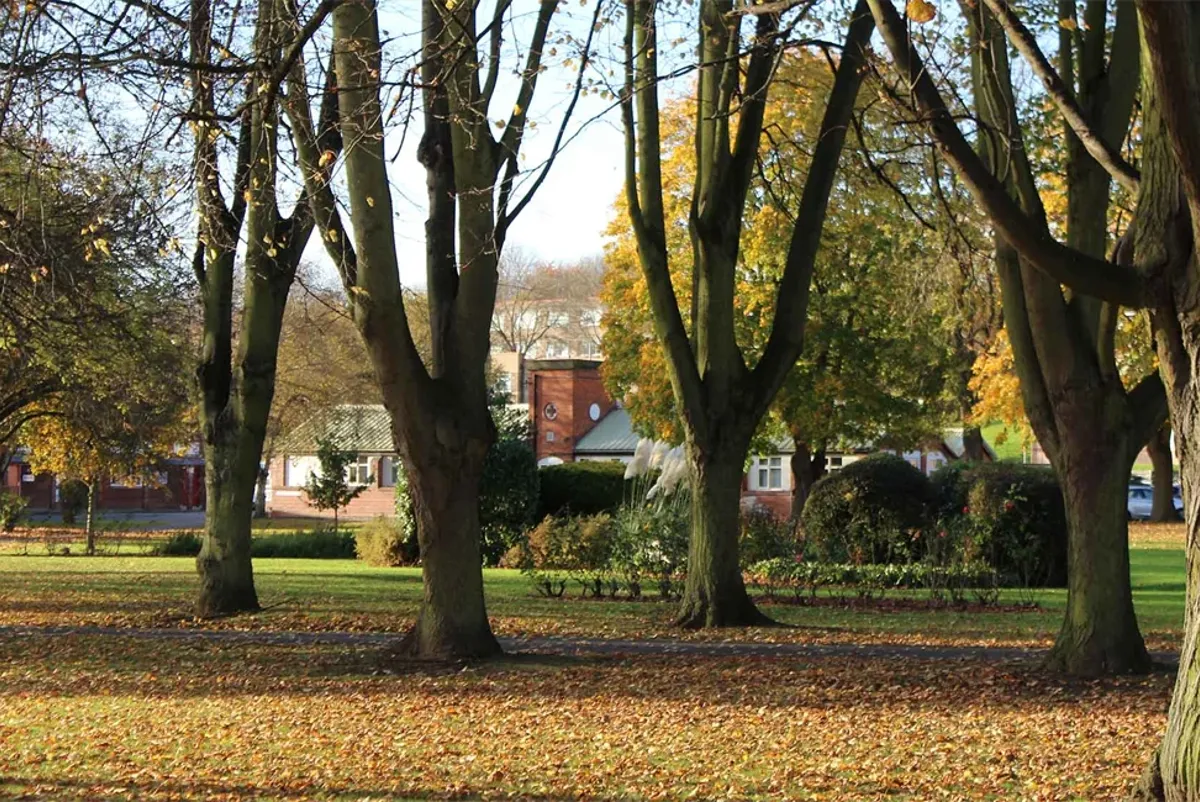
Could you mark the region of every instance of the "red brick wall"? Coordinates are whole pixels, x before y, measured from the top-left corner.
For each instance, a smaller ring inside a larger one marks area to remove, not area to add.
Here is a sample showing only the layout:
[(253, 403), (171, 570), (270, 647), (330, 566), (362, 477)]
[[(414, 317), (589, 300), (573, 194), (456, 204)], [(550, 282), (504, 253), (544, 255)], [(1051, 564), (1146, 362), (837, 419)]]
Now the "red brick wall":
[[(284, 458), (280, 457), (270, 461), (269, 472), (272, 493), (268, 505), (268, 512), (271, 517), (302, 517), (332, 519), (334, 515), (332, 510), (319, 511), (308, 503), (302, 490), (299, 486), (289, 487), (283, 485), (285, 475)], [(379, 457), (371, 457), (371, 472), (375, 482), (338, 513), (341, 519), (367, 519), (379, 516), (393, 516), (395, 508), (395, 488), (391, 486), (381, 486), (382, 472), (379, 467)]]
[[(580, 438), (596, 425), (588, 413), (593, 402), (601, 407), (601, 418), (616, 405), (604, 389), (598, 366), (567, 362), (562, 364), (571, 366), (540, 369), (533, 365), (528, 368), (527, 393), (533, 418), (535, 439), (535, 453), (538, 461), (548, 457), (556, 457), (566, 462), (574, 461), (575, 448)], [(546, 418), (545, 409), (552, 402), (558, 413), (553, 420)], [(547, 433), (553, 433), (554, 440), (547, 440)]]

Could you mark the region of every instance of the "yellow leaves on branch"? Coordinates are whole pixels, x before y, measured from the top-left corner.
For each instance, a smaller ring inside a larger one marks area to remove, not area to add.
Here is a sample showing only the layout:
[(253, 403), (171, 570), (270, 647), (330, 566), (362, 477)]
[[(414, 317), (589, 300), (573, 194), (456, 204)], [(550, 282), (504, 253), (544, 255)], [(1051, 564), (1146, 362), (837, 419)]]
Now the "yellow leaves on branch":
[(1030, 433), (1021, 395), (1019, 379), (1016, 373), (1013, 354), (1006, 330), (1002, 329), (996, 336), (990, 349), (978, 357), (972, 369), (972, 375), (968, 385), (977, 398), (971, 417), (974, 424), (983, 425), (996, 421), (1002, 422), (1011, 429), (1020, 432), (1024, 441), (1029, 439)]
[(936, 6), (926, 0), (909, 0), (906, 6), (906, 14), (914, 23), (923, 24), (931, 21), (936, 17), (937, 11)]

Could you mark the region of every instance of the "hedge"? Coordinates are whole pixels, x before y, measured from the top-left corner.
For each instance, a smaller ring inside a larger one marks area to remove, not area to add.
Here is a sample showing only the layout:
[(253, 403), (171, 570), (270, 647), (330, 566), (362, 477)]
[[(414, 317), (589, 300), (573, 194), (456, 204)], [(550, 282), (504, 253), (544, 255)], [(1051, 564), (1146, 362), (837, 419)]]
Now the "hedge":
[(544, 467), (539, 471), (540, 483), (539, 520), (545, 516), (578, 515), (593, 515), (601, 513), (613, 513), (620, 507), (625, 497), (628, 484), (624, 478), (626, 466), (619, 462), (583, 461)]

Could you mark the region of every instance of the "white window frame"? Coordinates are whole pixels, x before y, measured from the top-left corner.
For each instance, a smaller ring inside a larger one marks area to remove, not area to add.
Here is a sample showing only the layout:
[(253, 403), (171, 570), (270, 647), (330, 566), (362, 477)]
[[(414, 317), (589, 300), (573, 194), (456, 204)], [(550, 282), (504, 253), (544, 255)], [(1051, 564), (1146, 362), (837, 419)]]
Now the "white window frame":
[(753, 489), (766, 491), (771, 490), (783, 490), (783, 465), (781, 456), (759, 456), (754, 458), (754, 463), (752, 467), (752, 481)]
[(372, 474), (370, 467), (371, 460), (368, 456), (358, 455), (354, 462), (346, 466), (346, 480), (347, 484), (358, 486), (366, 486), (371, 484)]

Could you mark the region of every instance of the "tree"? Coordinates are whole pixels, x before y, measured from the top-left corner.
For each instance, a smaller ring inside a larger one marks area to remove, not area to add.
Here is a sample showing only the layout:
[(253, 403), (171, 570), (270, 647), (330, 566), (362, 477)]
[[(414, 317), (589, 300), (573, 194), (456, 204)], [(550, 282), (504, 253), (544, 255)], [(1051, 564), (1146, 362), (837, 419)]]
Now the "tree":
[[(923, 70), (897, 12), (884, 0), (872, 0), (872, 7), (892, 55), (922, 112), (937, 119), (930, 130), (997, 226), (996, 251), (1007, 327), (1027, 415), (1034, 431), (1060, 477), (1069, 522), (1069, 601), (1062, 629), (1049, 658), (1050, 667), (1081, 674), (1148, 670), (1150, 662), (1134, 616), (1129, 576), (1125, 489), (1135, 454), (1165, 417), (1163, 386), (1157, 375), (1150, 375), (1127, 393), (1117, 367), (1114, 343), (1120, 302), (1132, 299), (1094, 285), (1112, 273), (1092, 274), (1084, 284), (1078, 275), (1104, 259), (1112, 171), (1121, 182), (1133, 182), (1116, 152), (1128, 126), (1137, 86), (1137, 21), (1130, 6), (1119, 4), (1110, 40), (1103, 3), (1089, 6), (1078, 43), (1064, 25), (1060, 43), (1060, 70), (1047, 93), (1066, 111), (1067, 244), (1054, 241), (1027, 152), (1007, 56), (1005, 32), (1043, 74), (1052, 69), (1003, 0), (991, 0), (967, 12), (973, 43), (973, 92), (978, 116), (987, 130), (978, 140), (979, 156), (967, 152), (965, 139), (954, 125), (930, 75)], [(1067, 273), (1076, 292), (1067, 297), (1059, 287)], [(1105, 304), (1084, 293), (1118, 302)]]
[(338, 531), (339, 511), (360, 495), (372, 481), (371, 477), (356, 485), (349, 484), (346, 477), (346, 467), (355, 461), (357, 454), (352, 451), (342, 450), (332, 438), (322, 437), (317, 439), (317, 449), (316, 454), (319, 464), (319, 474), (310, 474), (303, 490), (308, 501), (319, 510), (332, 510), (334, 515), (334, 532)]
[[(1200, 488), (1200, 466), (1195, 445), (1199, 423), (1192, 412), (1200, 400), (1200, 387), (1193, 380), (1190, 367), (1200, 356), (1200, 278), (1195, 227), (1200, 221), (1200, 9), (1193, 4), (1137, 3), (1143, 37), (1141, 99), (1143, 114), (1141, 171), (1131, 171), (1077, 115), (1064, 115), (1097, 160), (1137, 188), (1137, 202), (1132, 234), (1109, 262), (1069, 248), (1040, 231), (975, 156), (946, 111), (905, 34), (903, 22), (889, 3), (877, 2), (871, 9), (883, 23), (888, 47), (931, 122), (931, 130), (1005, 240), (1012, 244), (1031, 268), (1082, 293), (1133, 308), (1149, 308), (1183, 474), (1189, 563), (1195, 560), (1200, 534), (1200, 506), (1194, 501)], [(1194, 578), (1190, 577), (1182, 656), (1164, 739), (1134, 794), (1138, 799), (1183, 800), (1200, 798), (1200, 757), (1194, 749), (1200, 712), (1197, 640), (1200, 634)], [(1055, 104), (1072, 111), (1072, 98), (1060, 92), (1054, 95)]]
[(746, 593), (738, 563), (738, 517), (742, 469), (750, 441), (803, 346), (809, 284), (841, 152), (863, 76), (864, 48), (874, 27), (864, 4), (855, 7), (799, 204), (776, 297), (774, 318), (760, 359), (750, 368), (735, 336), (734, 296), (746, 201), (754, 175), (771, 77), (783, 42), (777, 8), (767, 7), (757, 14), (745, 57), (741, 59), (743, 15), (735, 14), (732, 2), (705, 0), (698, 4), (695, 29), (698, 53), (697, 109), (693, 131), (696, 159), (688, 226), (692, 249), (690, 334), (673, 284), (665, 200), (659, 83), (658, 5), (648, 0), (628, 0), (625, 45), (625, 84), (621, 98), (626, 141), (626, 202), (658, 335), (666, 348), (669, 381), (682, 419), (691, 475), (692, 523), (687, 577), (678, 623), (687, 626), (750, 625), (764, 620)]
[[(258, 4), (253, 37), (253, 71), (249, 74), (217, 75), (202, 66), (223, 58), (220, 42), (233, 39), (237, 18), (214, 20), (212, 3), (202, 0), (193, 4), (189, 21), (190, 75), (195, 195), (200, 220), (194, 270), (203, 309), (203, 344), (198, 376), (207, 497), (205, 531), (197, 564), (201, 585), (196, 604), (197, 614), (207, 616), (259, 609), (249, 551), (254, 498), (274, 391), (282, 318), (295, 272), (315, 223), (308, 197), (302, 192), (288, 217), (279, 213), (278, 172), (279, 89), (285, 67), (284, 48), (291, 53), (302, 47), (329, 13), (328, 5), (319, 7), (307, 25), (297, 25), (293, 8), (284, 0), (267, 0)], [(326, 88), (320, 122), (309, 129), (316, 147), (333, 154), (340, 143), (333, 122), (336, 94), (331, 86)], [(234, 280), (243, 226), (245, 239), (240, 325), (234, 340)], [(232, 199), (227, 201), (220, 168), (232, 161)], [(305, 171), (325, 176), (329, 167), (314, 162)], [(223, 154), (219, 145), (230, 138), (236, 143), (233, 154)], [(289, 99), (293, 105), (309, 102), (307, 96)], [(226, 130), (227, 119), (236, 133)]]
[(160, 297), (138, 300), (132, 305), (136, 312), (127, 313), (123, 328), (131, 336), (118, 342), (100, 340), (94, 344), (86, 367), (93, 376), (86, 387), (73, 387), (39, 403), (35, 415), (21, 431), (22, 441), (30, 446), (30, 461), (35, 471), (54, 473), (58, 479), (77, 479), (87, 486), (86, 553), (95, 553), (95, 496), (100, 480), (133, 477), (149, 482), (164, 460), (194, 435), (186, 367), (191, 354), (185, 333), (178, 331), (179, 320), (186, 320), (178, 304)]
[[(824, 473), (826, 449), (869, 442), (907, 448), (935, 435), (947, 411), (942, 391), (950, 356), (945, 346), (948, 323), (935, 311), (927, 274), (942, 268), (943, 246), (908, 208), (932, 205), (930, 197), (896, 183), (919, 183), (899, 174), (889, 186), (877, 179), (876, 170), (899, 173), (901, 165), (865, 151), (866, 146), (898, 160), (905, 156), (900, 142), (879, 143), (887, 122), (874, 112), (869, 119), (855, 122), (864, 150), (847, 152), (837, 195), (832, 197), (813, 276), (805, 347), (759, 428), (759, 438), (770, 449), (781, 436), (793, 439), (793, 517), (798, 519), (810, 486)], [(771, 137), (760, 146), (760, 174), (749, 193), (734, 303), (736, 338), (750, 358), (757, 358), (768, 340), (774, 311), (774, 293), (784, 267), (793, 221), (784, 211), (794, 206), (803, 186), (807, 165), (792, 158), (793, 152), (811, 152), (821, 119), (816, 99), (828, 91), (830, 67), (824, 59), (802, 53), (784, 56), (776, 69), (776, 84), (790, 88), (768, 101), (763, 122)], [(633, 235), (626, 223), (624, 204), (618, 199), (618, 217), (609, 227), (608, 271), (605, 276), (605, 377), (611, 393), (626, 400), (636, 424), (649, 434), (675, 441), (682, 434), (666, 375), (666, 354), (654, 331)], [(662, 110), (661, 123), (669, 149), (664, 156), (665, 217), (676, 235), (668, 237), (673, 283), (680, 295), (688, 293), (686, 224), (695, 150), (683, 135), (694, 112), (693, 100), (673, 103)]]
[[(542, 56), (557, 0), (539, 0), (524, 45), (525, 61), (517, 72), (515, 102), (502, 103), (496, 95), (509, 2), (496, 3), (492, 19), (480, 29), (478, 3), (423, 0), (421, 7), (423, 128), (417, 156), (426, 170), (429, 202), (426, 236), (427, 303), (430, 344), (428, 361), (421, 358), (401, 286), (384, 141), (382, 38), (374, 0), (339, 3), (333, 12), (333, 62), (329, 72), (337, 78), (338, 126), (345, 145), (344, 171), (349, 204), (349, 229), (343, 224), (334, 189), (321, 167), (331, 162), (317, 140), (307, 104), (308, 80), (303, 58), (296, 59), (288, 77), (288, 110), (305, 185), (321, 237), (342, 278), (386, 406), (392, 415), (394, 440), (404, 464), (417, 518), (425, 593), (408, 645), (413, 654), (424, 657), (485, 657), (501, 651), (485, 614), (480, 548), (479, 490), (484, 461), (496, 432), (488, 408), (487, 367), (498, 278), (498, 263), (509, 227), (553, 164), (553, 156), (541, 167), (524, 196), (516, 195), (521, 146), (543, 63)], [(586, 40), (580, 44), (581, 63), (587, 64), (603, 4), (597, 4)], [(561, 144), (573, 99), (555, 141)], [(583, 72), (579, 72), (573, 98), (583, 89)], [(498, 109), (510, 110), (493, 125)]]

